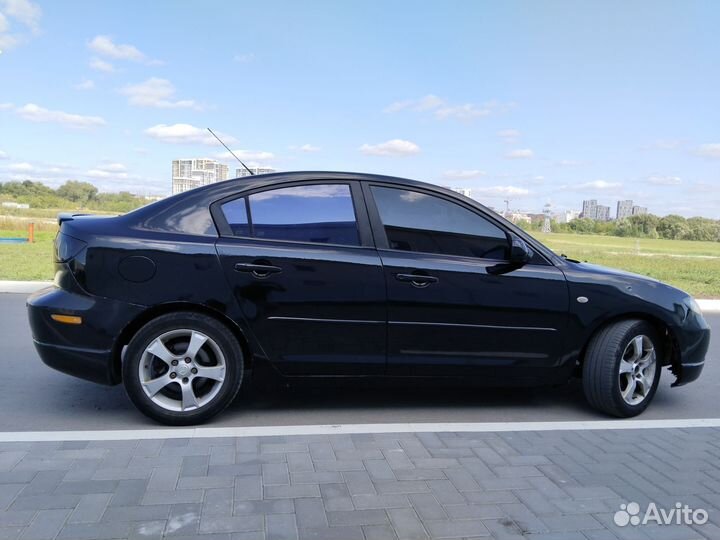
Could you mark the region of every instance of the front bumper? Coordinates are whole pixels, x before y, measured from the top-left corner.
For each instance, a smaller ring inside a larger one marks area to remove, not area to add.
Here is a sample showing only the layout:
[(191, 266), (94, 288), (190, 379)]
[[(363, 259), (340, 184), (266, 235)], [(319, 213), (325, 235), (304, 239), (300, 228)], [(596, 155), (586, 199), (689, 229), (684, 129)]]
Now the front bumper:
[[(142, 311), (143, 307), (89, 295), (83, 292), (74, 292), (53, 286), (32, 294), (27, 301), (28, 315), (35, 347), (44, 363), (57, 370), (80, 378), (103, 384), (111, 385), (120, 382), (119, 363), (115, 361), (120, 353), (116, 349), (116, 343), (124, 328)], [(51, 318), (51, 314), (73, 315), (82, 317), (82, 324), (74, 325), (57, 322)]]
[(671, 386), (680, 386), (698, 379), (703, 369), (710, 341), (710, 327), (701, 314), (690, 311), (683, 324), (676, 333), (678, 350), (678, 361), (672, 365), (673, 372), (676, 376), (676, 380)]

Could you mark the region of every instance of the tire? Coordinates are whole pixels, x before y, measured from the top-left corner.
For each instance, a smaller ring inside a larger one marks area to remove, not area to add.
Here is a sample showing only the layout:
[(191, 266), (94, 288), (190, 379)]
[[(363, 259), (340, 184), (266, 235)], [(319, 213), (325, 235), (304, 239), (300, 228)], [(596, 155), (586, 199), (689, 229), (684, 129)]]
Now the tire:
[(132, 402), (145, 415), (161, 423), (176, 426), (199, 424), (208, 420), (225, 409), (237, 395), (243, 379), (243, 353), (237, 339), (227, 327), (207, 315), (191, 312), (177, 312), (160, 316), (150, 321), (137, 332), (128, 345), (122, 366), (124, 387)]
[(650, 323), (642, 320), (622, 320), (608, 325), (597, 332), (588, 345), (583, 364), (583, 388), (588, 403), (595, 409), (617, 417), (630, 417), (638, 415), (645, 410), (655, 395), (660, 379), (662, 352), (660, 348), (660, 340), (656, 330)]

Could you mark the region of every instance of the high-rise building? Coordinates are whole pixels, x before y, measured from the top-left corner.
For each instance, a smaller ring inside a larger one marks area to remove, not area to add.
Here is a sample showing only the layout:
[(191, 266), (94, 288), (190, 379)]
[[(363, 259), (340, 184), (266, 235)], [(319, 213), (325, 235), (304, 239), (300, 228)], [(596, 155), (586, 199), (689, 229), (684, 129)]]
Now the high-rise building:
[[(253, 175), (269, 174), (277, 171), (271, 168), (265, 167), (249, 167), (249, 168)], [(235, 177), (238, 178), (246, 177), (252, 175), (244, 168), (237, 168), (235, 171)]]
[(598, 208), (597, 200), (584, 200), (583, 203), (581, 217), (586, 218), (593, 219), (597, 219), (597, 206)]
[(633, 215), (633, 200), (619, 200), (617, 203), (617, 208), (616, 219), (619, 220), (625, 219)]
[(172, 165), (172, 194), (180, 193), (205, 185), (228, 179), (228, 166), (212, 159), (204, 158), (182, 159), (173, 160)]
[(610, 221), (610, 207), (603, 205), (596, 205), (596, 215), (595, 219), (598, 221)]
[(452, 192), (453, 191), (463, 195), (469, 198), (471, 198), (471, 188), (455, 187), (452, 188)]
[(647, 207), (635, 206), (633, 206), (631, 211), (631, 215), (641, 215), (649, 213)]

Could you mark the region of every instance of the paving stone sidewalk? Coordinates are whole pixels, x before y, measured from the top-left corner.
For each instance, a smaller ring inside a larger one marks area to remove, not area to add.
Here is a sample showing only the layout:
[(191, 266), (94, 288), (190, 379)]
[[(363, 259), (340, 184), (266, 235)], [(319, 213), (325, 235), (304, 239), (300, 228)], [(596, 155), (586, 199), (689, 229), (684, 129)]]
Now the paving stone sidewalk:
[[(720, 539), (720, 430), (713, 428), (690, 429), (459, 433), (375, 434), (314, 436), (165, 439), (136, 441), (0, 443), (0, 539), (119, 539), (182, 538), (242, 540), (263, 539), (391, 540), (441, 538), (620, 539)], [(635, 501), (643, 507), (650, 502), (671, 510), (677, 501), (709, 512), (709, 522), (703, 525), (615, 525), (612, 519), (620, 504)]]

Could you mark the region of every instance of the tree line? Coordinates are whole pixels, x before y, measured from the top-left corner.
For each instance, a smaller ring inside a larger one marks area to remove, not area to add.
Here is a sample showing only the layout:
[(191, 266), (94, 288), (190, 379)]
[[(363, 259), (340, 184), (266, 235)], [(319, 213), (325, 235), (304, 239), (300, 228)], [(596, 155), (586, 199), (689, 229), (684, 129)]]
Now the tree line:
[(146, 199), (128, 192), (110, 193), (101, 193), (96, 186), (87, 182), (69, 180), (59, 187), (54, 189), (41, 183), (27, 180), (25, 181), (11, 181), (0, 184), (0, 201), (7, 202), (27, 203), (33, 208), (45, 208), (69, 210), (96, 210), (122, 213), (127, 212), (148, 203)]
[[(720, 241), (720, 220), (698, 217), (687, 218), (677, 215), (670, 215), (659, 217), (652, 214), (644, 214), (629, 217), (621, 220), (609, 221), (597, 221), (587, 218), (576, 219), (567, 223), (559, 223), (551, 220), (551, 231), (558, 232), (585, 234), (594, 234), (627, 237), (654, 238), (681, 240), (712, 241)], [(531, 224), (525, 224), (525, 227), (534, 230), (541, 230), (543, 218), (533, 220)]]

